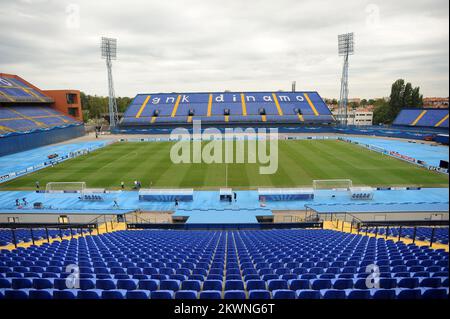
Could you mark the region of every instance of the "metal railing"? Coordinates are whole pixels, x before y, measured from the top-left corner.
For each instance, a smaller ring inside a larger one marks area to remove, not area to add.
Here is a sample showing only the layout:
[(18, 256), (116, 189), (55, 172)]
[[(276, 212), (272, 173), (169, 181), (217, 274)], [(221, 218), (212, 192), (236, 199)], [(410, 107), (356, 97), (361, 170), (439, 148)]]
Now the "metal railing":
[(26, 229), (30, 230), (31, 241), (34, 245), (36, 241), (33, 230), (40, 230), (44, 229), (45, 231), (47, 242), (50, 243), (49, 229), (55, 229), (59, 230), (59, 236), (62, 241), (63, 237), (62, 230), (70, 230), (70, 234), (72, 239), (74, 238), (73, 230), (79, 230), (79, 234), (84, 237), (84, 230), (87, 230), (91, 236), (93, 230), (97, 230), (97, 234), (99, 233), (98, 224), (94, 223), (0, 223), (0, 229), (8, 229), (11, 231), (12, 239), (12, 243), (17, 249), (18, 245), (18, 242), (16, 234), (16, 231), (20, 229)]

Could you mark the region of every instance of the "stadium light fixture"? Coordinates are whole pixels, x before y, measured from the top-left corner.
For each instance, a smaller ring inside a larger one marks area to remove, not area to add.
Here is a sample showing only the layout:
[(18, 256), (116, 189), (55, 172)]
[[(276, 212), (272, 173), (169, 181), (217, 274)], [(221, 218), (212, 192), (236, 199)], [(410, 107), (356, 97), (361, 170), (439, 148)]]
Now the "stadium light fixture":
[(344, 34), (338, 35), (338, 50), (339, 56), (353, 55), (354, 53), (354, 33), (346, 33), (348, 34)]
[(338, 111), (338, 121), (341, 125), (345, 126), (347, 125), (348, 101), (348, 76), (349, 60), (349, 56), (354, 54), (354, 33), (347, 33), (345, 34), (338, 35), (338, 55), (344, 57), (344, 63), (342, 73), (341, 82), (340, 97)]
[(118, 116), (117, 105), (115, 97), (115, 93), (114, 89), (112, 71), (112, 60), (117, 60), (117, 39), (112, 38), (102, 37), (101, 40), (101, 57), (106, 60), (106, 63), (108, 75), (109, 102), (109, 107), (110, 127), (111, 129), (115, 128), (119, 121)]

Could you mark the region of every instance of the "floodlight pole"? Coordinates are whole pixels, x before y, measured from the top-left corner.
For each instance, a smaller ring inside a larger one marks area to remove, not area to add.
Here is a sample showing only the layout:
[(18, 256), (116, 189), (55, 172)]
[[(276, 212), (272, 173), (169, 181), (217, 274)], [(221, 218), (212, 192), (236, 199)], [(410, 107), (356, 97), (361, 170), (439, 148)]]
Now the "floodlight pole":
[(110, 126), (111, 128), (115, 128), (118, 123), (118, 114), (117, 105), (115, 97), (115, 93), (114, 88), (112, 70), (112, 64), (110, 59), (107, 59), (106, 62), (108, 73), (108, 78), (109, 100), (109, 108)]
[(346, 33), (338, 36), (338, 49), (339, 55), (344, 57), (344, 63), (342, 73), (341, 82), (340, 97), (338, 111), (338, 120), (341, 125), (346, 126), (347, 124), (348, 118), (348, 79), (349, 59), (349, 55), (352, 55), (354, 52), (354, 40), (353, 33)]
[(348, 55), (347, 53), (344, 57), (344, 63), (342, 72), (341, 83), (340, 96), (338, 112), (339, 116), (340, 123), (344, 126), (348, 125), (347, 124), (348, 102), (348, 74), (349, 60)]
[(116, 52), (117, 48), (116, 43), (116, 39), (102, 37), (102, 47), (101, 45), (102, 53), (102, 58), (106, 59), (106, 64), (108, 76), (108, 87), (109, 97), (108, 102), (109, 108), (110, 128), (113, 129), (116, 127), (119, 121), (118, 116), (117, 103), (116, 103), (112, 71), (112, 59), (116, 59)]

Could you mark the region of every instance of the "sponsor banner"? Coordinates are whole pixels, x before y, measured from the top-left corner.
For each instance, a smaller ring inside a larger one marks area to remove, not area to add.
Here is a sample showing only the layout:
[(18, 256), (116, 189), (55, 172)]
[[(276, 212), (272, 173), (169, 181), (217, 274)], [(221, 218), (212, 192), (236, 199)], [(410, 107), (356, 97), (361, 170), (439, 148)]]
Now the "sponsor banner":
[(394, 151), (390, 151), (389, 154), (390, 155), (394, 157), (399, 158), (406, 161), (413, 163), (417, 163), (417, 160), (415, 158), (404, 155)]

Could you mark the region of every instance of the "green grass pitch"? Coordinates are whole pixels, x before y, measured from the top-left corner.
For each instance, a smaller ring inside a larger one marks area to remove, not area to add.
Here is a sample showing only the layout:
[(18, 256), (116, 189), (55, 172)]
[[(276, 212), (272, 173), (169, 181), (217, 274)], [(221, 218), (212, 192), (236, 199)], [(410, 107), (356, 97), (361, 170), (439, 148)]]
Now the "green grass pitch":
[(358, 146), (335, 140), (279, 140), (279, 164), (277, 173), (272, 175), (259, 175), (259, 164), (173, 164), (170, 159), (171, 142), (153, 142), (117, 143), (84, 156), (82, 156), (0, 185), (1, 190), (33, 189), (37, 180), (43, 187), (49, 182), (85, 182), (88, 188), (98, 188), (119, 189), (121, 180), (125, 182), (127, 189), (131, 189), (134, 180), (140, 180), (143, 187), (181, 188), (212, 189), (227, 186), (242, 189), (252, 189), (260, 187), (311, 187), (314, 179), (351, 179), (354, 185), (387, 186), (413, 185), (425, 187), (448, 187), (448, 178), (444, 175), (433, 172), (399, 160), (370, 151)]

